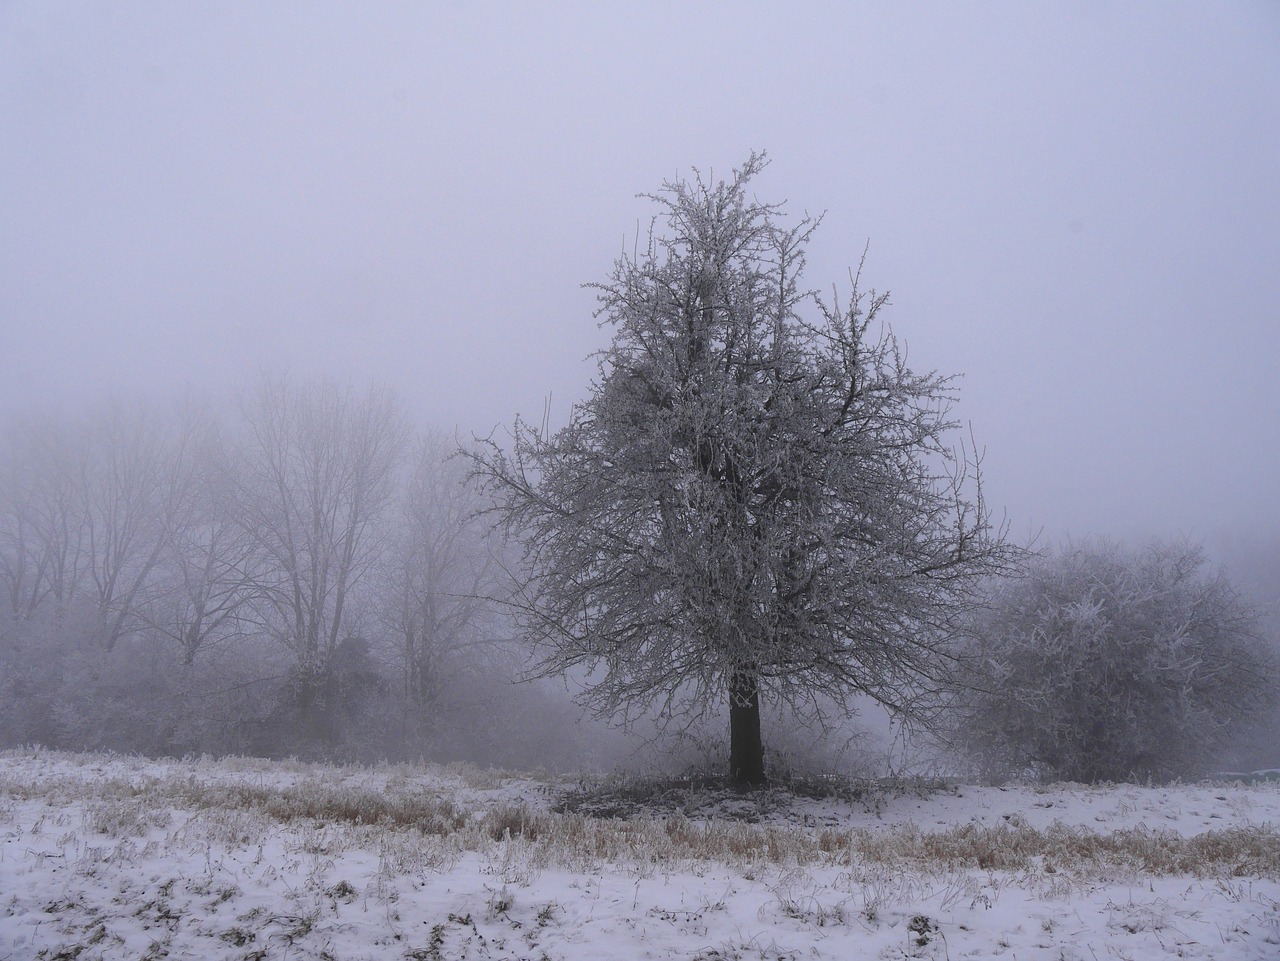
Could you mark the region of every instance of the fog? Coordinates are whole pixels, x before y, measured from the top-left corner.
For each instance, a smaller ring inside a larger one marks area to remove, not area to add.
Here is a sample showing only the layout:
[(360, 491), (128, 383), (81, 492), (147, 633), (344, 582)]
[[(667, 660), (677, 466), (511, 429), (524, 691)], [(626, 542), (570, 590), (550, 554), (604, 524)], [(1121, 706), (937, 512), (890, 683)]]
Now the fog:
[(607, 344), (589, 288), (646, 227), (653, 207), (635, 195), (697, 168), (719, 178), (760, 148), (773, 160), (758, 182), (760, 197), (825, 217), (810, 252), (809, 285), (844, 284), (867, 250), (862, 284), (893, 292), (886, 315), (917, 367), (962, 375), (957, 413), (982, 449), (987, 501), (1006, 513), (1013, 537), (1044, 544), (1095, 535), (1202, 540), (1266, 602), (1276, 602), (1277, 511), (1280, 326), (1280, 11), (1272, 4), (876, 5), (660, 4), (624, 9), (604, 4), (82, 4), (33, 2), (0, 5), (0, 409), (6, 423), (40, 412), (71, 419), (113, 397), (234, 399), (264, 370), (392, 389), (416, 426), (485, 435), (518, 413), (562, 424), (596, 372), (590, 355)]

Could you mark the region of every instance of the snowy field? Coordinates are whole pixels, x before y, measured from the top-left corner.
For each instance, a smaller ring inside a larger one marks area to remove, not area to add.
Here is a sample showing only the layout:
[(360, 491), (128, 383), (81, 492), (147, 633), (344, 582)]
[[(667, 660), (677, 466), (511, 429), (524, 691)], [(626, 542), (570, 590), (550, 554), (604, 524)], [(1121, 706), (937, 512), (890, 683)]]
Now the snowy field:
[(862, 788), (835, 798), (797, 798), (774, 791), (746, 798), (683, 786), (646, 794), (622, 782), (559, 804), (574, 782), (450, 767), (341, 768), (238, 759), (171, 762), (21, 749), (0, 754), (0, 959), (433, 959), (732, 959), (989, 958), (1030, 959), (1280, 958), (1280, 783), (1021, 787)]

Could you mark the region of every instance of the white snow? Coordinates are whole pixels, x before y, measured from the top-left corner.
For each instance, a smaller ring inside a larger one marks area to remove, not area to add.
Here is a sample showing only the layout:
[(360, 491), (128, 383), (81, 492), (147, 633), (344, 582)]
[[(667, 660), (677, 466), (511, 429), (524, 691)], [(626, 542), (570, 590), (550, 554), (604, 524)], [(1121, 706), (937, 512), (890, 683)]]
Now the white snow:
[[(442, 958), (618, 959), (987, 958), (1029, 959), (1280, 958), (1280, 783), (951, 788), (930, 792), (886, 792), (860, 802), (780, 798), (736, 804), (752, 824), (709, 817), (695, 808), (645, 821), (613, 822), (548, 811), (561, 784), (463, 768), (415, 767), (339, 768), (248, 760), (153, 761), (120, 756), (72, 755), (33, 749), (0, 753), (0, 959), (419, 959)], [(1162, 874), (1122, 857), (1090, 861), (1037, 853), (1015, 870), (915, 857), (906, 849), (965, 826), (996, 844), (1011, 844), (1033, 831), (1085, 842), (1126, 832), (1136, 850), (1201, 835), (1219, 859), (1204, 868)], [(352, 816), (373, 799), (438, 806), (444, 827), (427, 830)], [(296, 807), (303, 798), (327, 798), (348, 813), (303, 816)], [(841, 846), (851, 836), (904, 854), (873, 857)], [(1244, 831), (1270, 859), (1252, 860), (1231, 847)]]

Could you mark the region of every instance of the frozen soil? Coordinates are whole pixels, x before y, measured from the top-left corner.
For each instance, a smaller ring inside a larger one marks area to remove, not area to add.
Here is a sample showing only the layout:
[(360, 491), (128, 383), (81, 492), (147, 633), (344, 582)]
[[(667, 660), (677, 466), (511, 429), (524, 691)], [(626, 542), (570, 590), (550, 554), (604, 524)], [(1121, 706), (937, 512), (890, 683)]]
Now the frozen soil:
[(652, 958), (1015, 958), (1019, 959), (1280, 958), (1280, 782), (981, 787), (935, 783), (799, 782), (748, 795), (726, 790), (713, 780), (593, 781), (514, 775), (459, 766), (334, 767), (242, 759), (171, 761), (18, 749), (0, 754), (0, 960), (183, 958), (219, 959)]

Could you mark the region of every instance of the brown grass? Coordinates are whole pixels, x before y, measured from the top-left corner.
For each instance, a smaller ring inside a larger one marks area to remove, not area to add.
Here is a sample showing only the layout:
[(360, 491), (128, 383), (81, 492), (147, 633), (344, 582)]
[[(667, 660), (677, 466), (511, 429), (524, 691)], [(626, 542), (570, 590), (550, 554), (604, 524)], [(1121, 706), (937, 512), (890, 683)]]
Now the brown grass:
[(520, 871), (554, 865), (579, 871), (603, 864), (622, 864), (642, 874), (693, 862), (717, 862), (750, 872), (762, 867), (832, 866), (856, 872), (871, 864), (928, 874), (972, 870), (1021, 873), (1038, 877), (1132, 874), (1280, 879), (1280, 835), (1274, 826), (1236, 828), (1190, 836), (1141, 828), (1104, 832), (1060, 824), (1037, 830), (1016, 818), (994, 826), (971, 822), (928, 833), (910, 824), (875, 829), (813, 828), (783, 822), (755, 823), (731, 817), (691, 817), (675, 812), (606, 819), (581, 810), (545, 811), (531, 801), (487, 798), (463, 801), (468, 787), (400, 778), (380, 788), (345, 783), (346, 774), (313, 769), (289, 785), (252, 784), (229, 776), (229, 769), (215, 769), (216, 778), (205, 779), (179, 766), (169, 776), (104, 776), (103, 764), (83, 772), (39, 777), (0, 767), (0, 813), (22, 800), (43, 799), (50, 810), (76, 811), (89, 833), (135, 839), (168, 828), (177, 811), (188, 811), (181, 833), (193, 837), (202, 833), (227, 844), (261, 839), (272, 823), (341, 828), (325, 844), (378, 849), (389, 864), (447, 864), (464, 851), (479, 851), (508, 874), (517, 853)]

